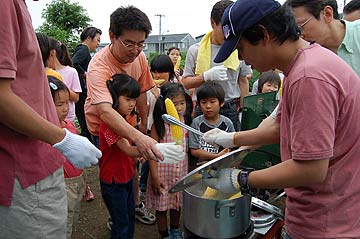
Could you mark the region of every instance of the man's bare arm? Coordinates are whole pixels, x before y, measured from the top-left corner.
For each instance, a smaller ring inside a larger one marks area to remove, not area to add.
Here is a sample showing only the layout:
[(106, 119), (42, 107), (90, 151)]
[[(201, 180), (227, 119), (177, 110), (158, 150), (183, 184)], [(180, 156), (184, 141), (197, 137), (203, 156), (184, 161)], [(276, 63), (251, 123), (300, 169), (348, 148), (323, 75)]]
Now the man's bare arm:
[(29, 137), (37, 139), (43, 141), (52, 145), (62, 140), (65, 136), (65, 131), (59, 127), (53, 124), (41, 116), (36, 112), (25, 102), (14, 93), (11, 88), (12, 79), (8, 79), (0, 78), (0, 120), (3, 124), (17, 132), (25, 135)]

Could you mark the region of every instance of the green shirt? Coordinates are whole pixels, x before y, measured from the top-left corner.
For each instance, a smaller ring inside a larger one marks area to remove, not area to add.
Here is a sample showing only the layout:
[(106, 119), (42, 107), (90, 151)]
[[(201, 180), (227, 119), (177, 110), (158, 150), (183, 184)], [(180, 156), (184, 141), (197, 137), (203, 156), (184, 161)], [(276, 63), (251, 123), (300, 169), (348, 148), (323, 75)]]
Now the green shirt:
[(341, 20), (345, 25), (346, 27), (346, 31), (345, 36), (341, 44), (338, 49), (337, 53), (344, 61), (348, 63), (357, 74), (360, 78), (360, 20), (352, 22)]

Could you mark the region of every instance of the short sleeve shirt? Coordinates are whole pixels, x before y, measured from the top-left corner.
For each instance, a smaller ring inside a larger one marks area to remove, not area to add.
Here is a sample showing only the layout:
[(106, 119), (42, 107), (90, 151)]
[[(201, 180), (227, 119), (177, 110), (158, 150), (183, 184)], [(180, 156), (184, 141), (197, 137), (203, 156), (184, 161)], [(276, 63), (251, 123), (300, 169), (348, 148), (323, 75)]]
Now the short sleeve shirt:
[[(211, 124), (205, 119), (204, 115), (200, 115), (194, 119), (191, 126), (195, 129), (199, 130), (199, 131), (204, 133), (212, 129), (217, 128), (227, 132), (234, 132), (235, 130), (232, 121), (228, 118), (222, 115), (220, 115), (220, 117), (219, 121), (215, 124)], [(216, 154), (217, 152), (218, 154), (221, 149), (218, 147), (216, 147), (205, 142), (202, 137), (190, 131), (189, 132), (189, 148), (192, 149), (199, 149), (212, 153)]]
[(360, 21), (349, 22), (344, 20), (341, 21), (346, 25), (346, 30), (344, 38), (342, 42), (337, 51), (338, 55), (352, 67), (352, 68), (357, 74), (360, 78), (360, 37), (359, 39), (360, 33)]
[[(7, 79), (11, 79), (11, 90), (27, 104), (28, 106), (42, 117), (60, 127), (59, 121), (55, 110), (43, 64), (41, 54), (29, 14), (24, 0), (7, 0), (1, 1), (0, 14), (1, 18), (0, 31), (2, 35), (0, 39), (0, 80)], [(0, 205), (7, 206), (11, 206), (12, 195), (15, 177), (17, 177), (22, 187), (25, 188), (45, 178), (62, 166), (65, 159), (59, 152), (46, 143), (23, 135), (9, 128), (0, 122)]]
[[(238, 77), (243, 77), (247, 75), (252, 73), (251, 67), (245, 64), (244, 61), (240, 61), (239, 67), (236, 71), (229, 69), (227, 71), (227, 75), (229, 79), (228, 81), (219, 81), (218, 83), (222, 86), (225, 91), (225, 101), (233, 99), (239, 98), (241, 94), (238, 81)], [(187, 53), (185, 65), (184, 70), (183, 77), (195, 76), (196, 62), (199, 48), (200, 44), (196, 43), (189, 48)], [(216, 63), (213, 61), (219, 51), (221, 46), (211, 44), (211, 62), (210, 67), (218, 66), (224, 63)], [(193, 95), (193, 100), (196, 101), (196, 91)]]
[[(76, 93), (81, 93), (82, 91), (79, 79), (78, 74), (75, 68), (69, 66), (65, 66), (64, 68), (56, 70), (60, 73), (65, 84), (70, 90)], [(66, 118), (69, 119), (74, 122), (76, 116), (75, 113), (75, 102), (70, 101), (69, 104), (69, 110), (68, 114)]]
[(288, 231), (292, 238), (301, 238), (305, 235), (310, 238), (360, 238), (360, 223), (358, 213), (360, 209), (360, 166), (359, 162), (360, 156), (360, 79), (345, 62), (332, 52), (316, 44), (314, 44), (299, 50), (296, 56), (285, 72), (283, 93), (276, 120), (280, 122), (280, 137), (281, 159), (285, 160), (292, 159), (304, 161), (330, 159), (328, 171), (324, 182), (296, 188), (285, 189), (287, 195), (285, 219)]
[(100, 128), (100, 137), (99, 135), (100, 146), (99, 147), (102, 152), (102, 157), (99, 164), (100, 166), (100, 181), (108, 183), (126, 183), (130, 181), (130, 179), (134, 177), (134, 159), (122, 152), (116, 144), (118, 140), (122, 139), (122, 137), (118, 135), (109, 128), (105, 123), (101, 123)]
[(99, 131), (100, 119), (96, 107), (96, 105), (104, 102), (112, 104), (112, 98), (105, 82), (110, 79), (114, 74), (125, 73), (129, 75), (138, 81), (142, 93), (143, 93), (155, 86), (154, 85), (145, 54), (142, 51), (139, 56), (132, 63), (124, 64), (119, 63), (110, 52), (110, 45), (108, 45), (99, 52), (95, 54), (90, 62), (87, 74), (87, 81), (88, 93), (85, 105), (85, 112), (88, 129), (94, 135), (99, 135)]

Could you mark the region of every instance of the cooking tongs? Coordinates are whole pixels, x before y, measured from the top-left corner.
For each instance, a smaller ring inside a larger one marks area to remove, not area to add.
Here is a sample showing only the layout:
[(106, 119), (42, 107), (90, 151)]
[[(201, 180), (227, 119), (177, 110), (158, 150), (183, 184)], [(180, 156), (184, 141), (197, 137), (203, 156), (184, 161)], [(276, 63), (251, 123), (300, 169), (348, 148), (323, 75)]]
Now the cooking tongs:
[(162, 114), (162, 118), (165, 122), (179, 126), (198, 135), (202, 137), (205, 134), (201, 132), (200, 131), (193, 128), (179, 121), (174, 117), (170, 115), (166, 114)]

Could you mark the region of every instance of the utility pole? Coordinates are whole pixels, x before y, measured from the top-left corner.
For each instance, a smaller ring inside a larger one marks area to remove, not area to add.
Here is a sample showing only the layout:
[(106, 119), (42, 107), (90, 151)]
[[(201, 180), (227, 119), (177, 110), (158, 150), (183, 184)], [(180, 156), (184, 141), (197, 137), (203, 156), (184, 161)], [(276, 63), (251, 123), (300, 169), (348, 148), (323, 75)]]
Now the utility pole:
[(159, 17), (159, 54), (161, 54), (161, 41), (162, 39), (161, 34), (162, 36), (161, 27), (162, 26), (161, 21), (162, 17), (165, 17), (165, 15), (161, 14), (155, 14), (155, 16)]

